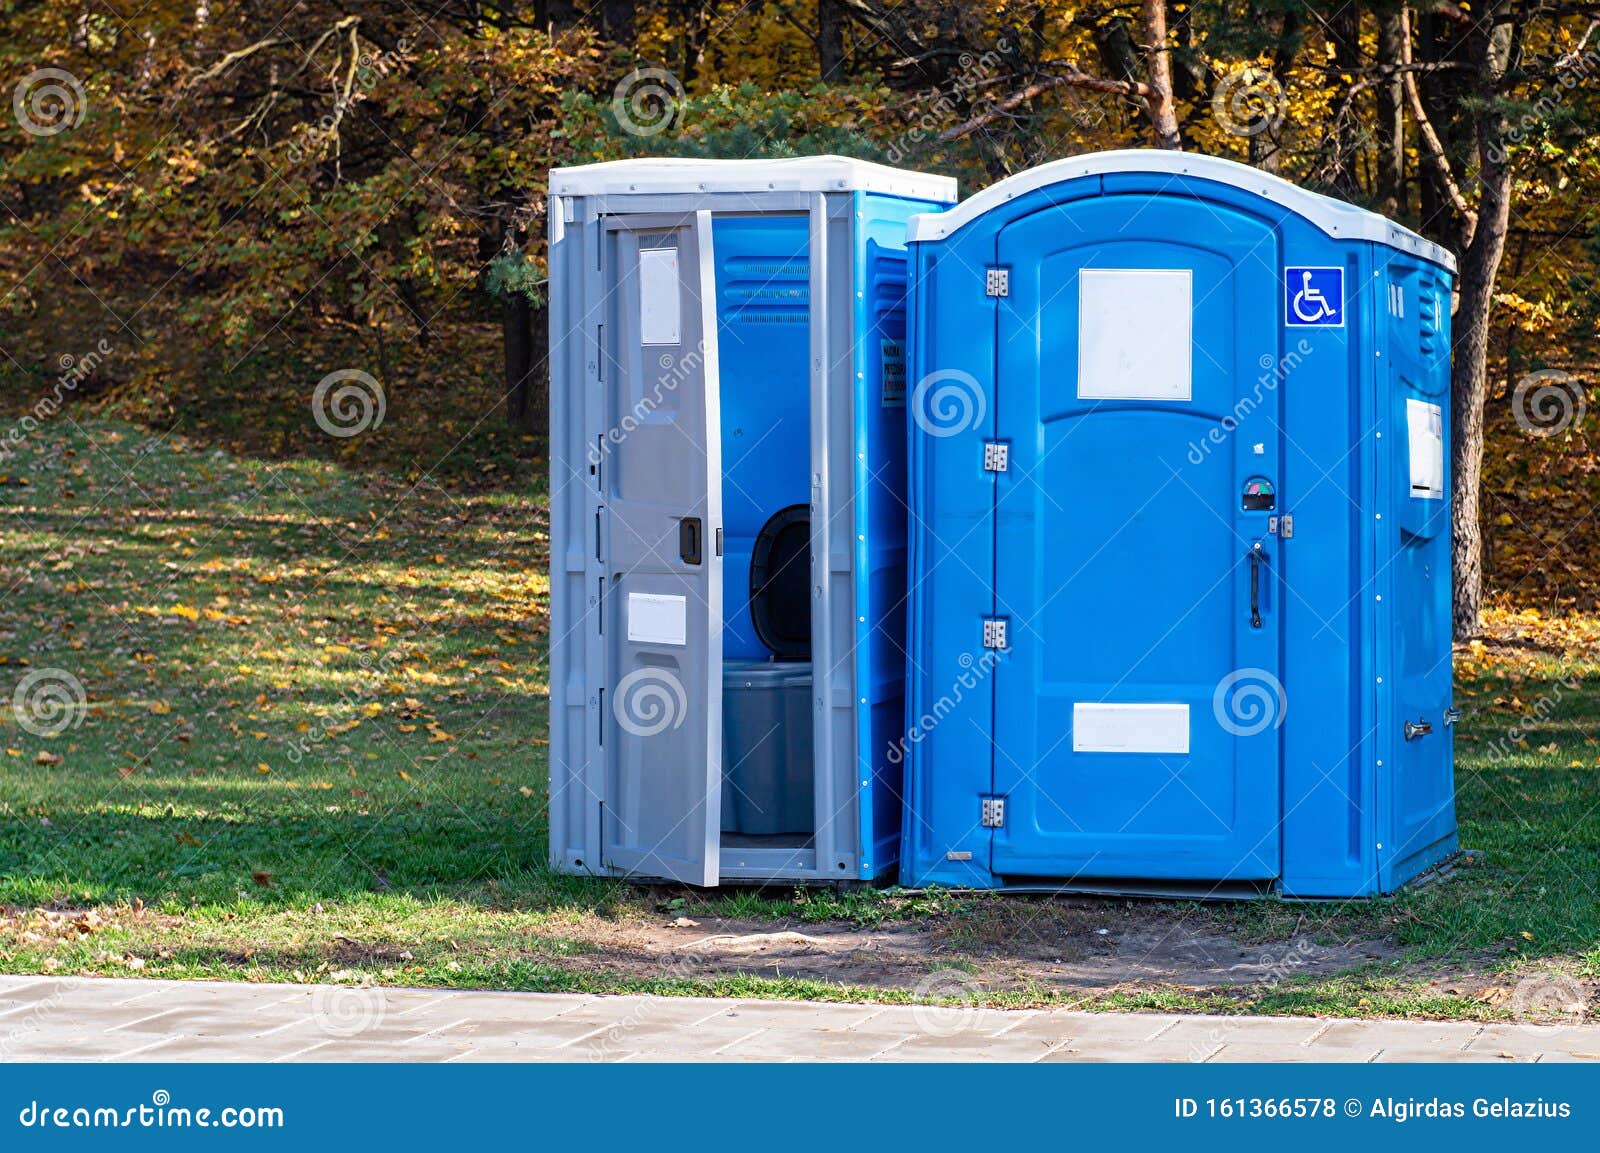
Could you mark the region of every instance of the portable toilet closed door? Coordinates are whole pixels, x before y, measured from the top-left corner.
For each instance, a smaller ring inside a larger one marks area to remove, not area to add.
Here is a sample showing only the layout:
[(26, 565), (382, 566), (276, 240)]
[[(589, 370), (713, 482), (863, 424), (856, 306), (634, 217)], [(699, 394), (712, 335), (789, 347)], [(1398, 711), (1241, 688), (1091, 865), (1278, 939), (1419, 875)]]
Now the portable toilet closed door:
[(913, 220), (911, 603), (904, 879), (907, 883), (1338, 897), (1389, 891), (1454, 852), (1448, 474), (1451, 255), (1384, 218), (1230, 161), (1178, 153), (1122, 151), (1058, 161), (1003, 181), (946, 213)]
[(902, 806), (899, 765), (887, 753), (904, 712), (906, 220), (952, 202), (955, 182), (836, 157), (773, 161), (637, 160), (555, 170), (550, 178), (551, 442), (551, 858), (559, 870), (713, 884), (728, 880), (852, 881), (873, 878), (896, 867)]

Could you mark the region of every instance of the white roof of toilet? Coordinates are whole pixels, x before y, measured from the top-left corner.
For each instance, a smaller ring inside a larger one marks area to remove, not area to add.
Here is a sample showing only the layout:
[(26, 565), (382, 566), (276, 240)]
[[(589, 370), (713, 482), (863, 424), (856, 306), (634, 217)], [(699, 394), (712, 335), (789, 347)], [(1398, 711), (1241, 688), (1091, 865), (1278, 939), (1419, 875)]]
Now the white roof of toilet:
[(648, 158), (612, 161), (551, 170), (549, 193), (567, 196), (666, 193), (756, 193), (768, 191), (830, 192), (869, 191), (936, 201), (954, 201), (958, 186), (953, 178), (913, 172), (840, 156), (800, 157), (796, 158), (739, 160)]
[(1305, 189), (1266, 172), (1230, 160), (1197, 154), (1162, 150), (1129, 149), (1100, 152), (1049, 162), (998, 182), (943, 213), (920, 214), (910, 220), (908, 238), (912, 242), (944, 239), (986, 212), (1039, 188), (1085, 176), (1119, 173), (1149, 173), (1205, 179), (1246, 190), (1295, 212), (1335, 239), (1371, 241), (1417, 255), (1456, 272), (1458, 262), (1449, 251), (1377, 213)]

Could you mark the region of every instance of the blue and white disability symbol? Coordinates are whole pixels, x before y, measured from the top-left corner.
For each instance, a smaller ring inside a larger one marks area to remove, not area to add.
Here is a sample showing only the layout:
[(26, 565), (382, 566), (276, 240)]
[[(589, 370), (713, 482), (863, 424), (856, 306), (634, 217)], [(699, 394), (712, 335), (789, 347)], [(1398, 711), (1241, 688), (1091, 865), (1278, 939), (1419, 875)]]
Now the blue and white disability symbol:
[(1344, 269), (1340, 267), (1291, 267), (1285, 267), (1286, 323), (1289, 327), (1323, 326), (1344, 327)]

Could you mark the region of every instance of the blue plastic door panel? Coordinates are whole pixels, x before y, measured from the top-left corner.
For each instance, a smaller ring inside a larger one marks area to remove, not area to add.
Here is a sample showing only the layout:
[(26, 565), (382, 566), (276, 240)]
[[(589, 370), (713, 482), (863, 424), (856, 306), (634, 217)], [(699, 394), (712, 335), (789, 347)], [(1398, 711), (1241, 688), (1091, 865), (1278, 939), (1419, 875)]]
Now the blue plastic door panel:
[(607, 666), (600, 742), (607, 768), (602, 815), (603, 864), (618, 874), (666, 878), (704, 886), (716, 885), (720, 874), (723, 587), (721, 481), (720, 396), (711, 213), (617, 215), (604, 222), (604, 267), (610, 274), (600, 346), (608, 431), (590, 454), (603, 492), (599, 548), (606, 575), (600, 609)]
[(1006, 620), (1008, 649), (996, 670), (993, 792), (1006, 800), (1003, 822), (992, 836), (992, 871), (1009, 877), (1182, 879), (1226, 882), (1269, 879), (1279, 875), (1279, 731), (1288, 702), (1279, 678), (1280, 584), (1276, 578), (1279, 445), (1279, 243), (1275, 229), (1253, 216), (1207, 201), (1169, 196), (1121, 195), (1043, 209), (1000, 231), (996, 262), (1011, 274), (998, 314), (996, 392), (998, 438), (1009, 445), (1009, 467), (996, 478), (995, 615)]

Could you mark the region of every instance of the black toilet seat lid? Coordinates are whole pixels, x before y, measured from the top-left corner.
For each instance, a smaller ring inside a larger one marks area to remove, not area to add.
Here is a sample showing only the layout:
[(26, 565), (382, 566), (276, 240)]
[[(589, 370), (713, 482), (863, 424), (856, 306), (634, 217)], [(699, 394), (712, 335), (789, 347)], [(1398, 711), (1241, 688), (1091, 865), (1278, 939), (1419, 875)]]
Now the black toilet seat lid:
[(810, 540), (809, 505), (797, 504), (782, 509), (768, 520), (755, 539), (750, 570), (750, 613), (758, 638), (781, 660), (810, 660), (811, 653)]

